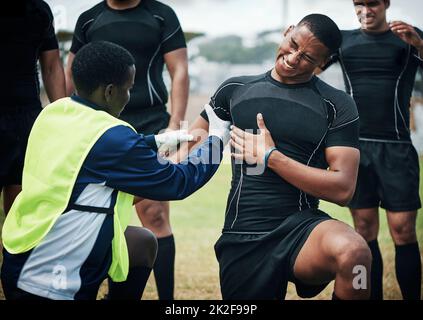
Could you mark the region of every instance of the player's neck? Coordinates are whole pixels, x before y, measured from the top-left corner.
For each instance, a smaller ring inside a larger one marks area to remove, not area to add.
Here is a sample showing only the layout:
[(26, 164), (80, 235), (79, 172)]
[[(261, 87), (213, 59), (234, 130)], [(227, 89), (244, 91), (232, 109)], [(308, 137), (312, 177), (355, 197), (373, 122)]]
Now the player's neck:
[(362, 31), (366, 33), (373, 34), (378, 34), (383, 33), (389, 30), (389, 25), (386, 20), (381, 25), (374, 28), (368, 29), (370, 28), (363, 29), (365, 28), (361, 28)]
[(130, 9), (135, 7), (139, 5), (139, 3), (143, 0), (106, 0), (108, 6), (113, 9), (118, 10)]
[(278, 82), (279, 82), (285, 85), (292, 85), (308, 83), (313, 77), (313, 74), (307, 75), (302, 75), (295, 77), (290, 78), (279, 75), (275, 69), (274, 67), (271, 72), (271, 77)]

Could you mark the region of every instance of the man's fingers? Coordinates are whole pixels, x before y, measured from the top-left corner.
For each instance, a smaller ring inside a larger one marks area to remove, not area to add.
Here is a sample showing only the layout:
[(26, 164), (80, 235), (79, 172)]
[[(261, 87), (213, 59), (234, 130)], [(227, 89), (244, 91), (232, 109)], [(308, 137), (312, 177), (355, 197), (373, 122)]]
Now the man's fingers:
[(169, 154), (169, 148), (165, 147), (166, 148), (159, 148), (158, 153), (161, 157), (167, 157)]
[(235, 148), (235, 150), (241, 153), (245, 152), (244, 151), (244, 149), (243, 145), (239, 144), (238, 142), (233, 139), (231, 139), (230, 144), (231, 142), (231, 146)]
[(240, 160), (244, 160), (244, 155), (242, 154), (231, 153), (231, 156), (235, 159)]
[(407, 24), (403, 22), (393, 22), (389, 24), (391, 30), (395, 32), (395, 31), (402, 30), (408, 30), (406, 31), (411, 32), (415, 31), (414, 27), (411, 25)]
[[(244, 134), (240, 135), (238, 135), (234, 132), (231, 131), (230, 133), (231, 139), (232, 139), (240, 145), (243, 146), (249, 143)], [(243, 131), (240, 132), (243, 133)]]
[(262, 130), (267, 130), (267, 128), (264, 121), (263, 115), (260, 113), (258, 114), (257, 115), (257, 124), (259, 129)]
[(394, 32), (404, 30), (408, 32), (412, 32), (412, 29), (406, 26), (396, 26), (398, 27), (393, 27), (390, 29)]
[(245, 131), (244, 133), (244, 131), (240, 129), (235, 126), (232, 126), (231, 129), (231, 135), (234, 134), (238, 137), (240, 138), (244, 138)]
[(402, 21), (395, 20), (397, 21), (393, 21), (389, 22), (389, 24), (392, 28), (392, 26), (403, 25), (408, 25), (408, 24)]

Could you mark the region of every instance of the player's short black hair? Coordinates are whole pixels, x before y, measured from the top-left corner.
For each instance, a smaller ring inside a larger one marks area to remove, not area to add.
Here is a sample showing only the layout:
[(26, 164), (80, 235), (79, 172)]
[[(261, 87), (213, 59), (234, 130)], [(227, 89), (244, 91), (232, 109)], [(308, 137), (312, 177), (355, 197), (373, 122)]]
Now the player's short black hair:
[(104, 41), (97, 41), (85, 45), (76, 53), (72, 66), (72, 75), (76, 90), (85, 94), (89, 95), (99, 87), (103, 85), (114, 84), (118, 86), (123, 85), (128, 78), (129, 73), (128, 68), (134, 65), (135, 61), (132, 55), (127, 50), (120, 46), (110, 42)]
[(338, 51), (342, 43), (342, 35), (338, 27), (334, 21), (327, 16), (322, 14), (311, 14), (304, 17), (298, 24), (298, 26), (306, 25), (318, 40), (319, 39), (329, 50), (330, 55)]

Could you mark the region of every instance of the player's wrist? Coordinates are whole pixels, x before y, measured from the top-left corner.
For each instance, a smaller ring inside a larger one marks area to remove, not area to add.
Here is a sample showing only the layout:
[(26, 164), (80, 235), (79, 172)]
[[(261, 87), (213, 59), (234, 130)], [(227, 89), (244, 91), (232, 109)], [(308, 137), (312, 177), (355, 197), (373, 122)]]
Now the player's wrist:
[(263, 163), (265, 168), (267, 168), (269, 163), (269, 159), (274, 152), (278, 150), (277, 149), (274, 145), (273, 147), (270, 147), (265, 153), (263, 159)]
[(171, 118), (169, 121), (169, 122), (168, 126), (166, 130), (179, 130), (180, 128), (180, 124), (181, 120), (176, 120)]
[(283, 153), (278, 150), (274, 150), (271, 154), (270, 152), (267, 163), (267, 168), (271, 169), (272, 170), (276, 168), (281, 165), (285, 165), (287, 160), (290, 159), (283, 154)]

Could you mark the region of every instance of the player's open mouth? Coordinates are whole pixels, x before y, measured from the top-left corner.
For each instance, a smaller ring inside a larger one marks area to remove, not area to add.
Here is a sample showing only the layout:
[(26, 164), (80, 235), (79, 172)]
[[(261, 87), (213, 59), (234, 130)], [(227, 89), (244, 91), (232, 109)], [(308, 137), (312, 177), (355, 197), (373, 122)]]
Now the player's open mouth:
[(291, 70), (295, 69), (293, 66), (289, 65), (284, 56), (282, 56), (283, 64), (286, 68)]

